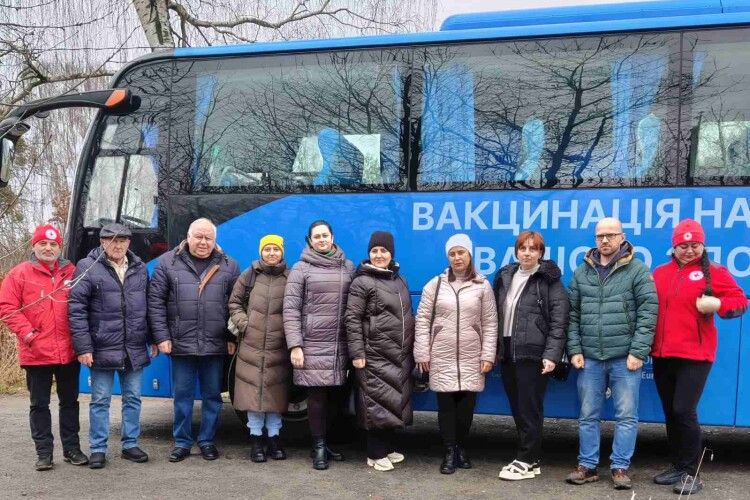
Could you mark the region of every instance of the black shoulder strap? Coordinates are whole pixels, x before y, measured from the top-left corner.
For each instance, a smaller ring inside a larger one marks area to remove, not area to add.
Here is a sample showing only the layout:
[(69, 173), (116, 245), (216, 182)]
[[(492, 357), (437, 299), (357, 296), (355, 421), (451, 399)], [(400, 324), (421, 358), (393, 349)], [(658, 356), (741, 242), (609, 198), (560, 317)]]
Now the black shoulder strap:
[(249, 273), (247, 280), (243, 297), (243, 307), (246, 311), (249, 303), (249, 299), (251, 291), (254, 286), (256, 278), (256, 273), (254, 267), (250, 266)]
[(540, 287), (539, 283), (540, 279), (537, 277), (535, 280), (536, 289), (537, 297), (537, 302), (540, 308), (542, 315), (546, 322), (549, 326), (550, 319), (548, 313), (548, 287), (546, 287), (547, 294), (546, 292), (543, 299), (540, 292)]

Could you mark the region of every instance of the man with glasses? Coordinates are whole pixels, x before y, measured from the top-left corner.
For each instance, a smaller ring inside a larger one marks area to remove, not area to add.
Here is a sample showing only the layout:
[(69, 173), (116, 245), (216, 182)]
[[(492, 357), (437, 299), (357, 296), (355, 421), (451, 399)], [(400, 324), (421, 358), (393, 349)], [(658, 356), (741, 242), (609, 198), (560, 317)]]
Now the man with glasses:
[(658, 305), (653, 279), (646, 265), (634, 256), (634, 248), (625, 238), (621, 222), (614, 218), (604, 218), (596, 224), (595, 235), (596, 247), (588, 251), (583, 262), (576, 270), (569, 286), (571, 306), (567, 345), (568, 355), (573, 366), (580, 370), (577, 383), (580, 406), (579, 423), (579, 446), (578, 467), (565, 479), (569, 483), (579, 485), (599, 480), (598, 471), (600, 440), (600, 421), (608, 387), (614, 403), (616, 420), (610, 467), (615, 489), (631, 489), (631, 482), (628, 473), (637, 438), (639, 392), (643, 362), (650, 353), (654, 335)]
[(226, 329), (228, 318), (227, 302), (239, 273), (238, 262), (225, 254), (216, 243), (216, 227), (209, 219), (201, 218), (194, 221), (189, 227), (186, 240), (159, 258), (150, 285), (148, 297), (148, 315), (153, 337), (158, 344), (167, 343), (162, 351), (171, 354), (172, 366), (172, 386), (174, 394), (173, 436), (176, 444), (169, 456), (170, 462), (180, 462), (189, 456), (193, 443), (191, 426), (196, 383), (199, 382), (202, 403), (200, 428), (197, 441), (202, 457), (207, 460), (216, 460), (219, 454), (214, 442), (222, 404), (221, 393), (225, 355), (234, 353), (235, 347), (232, 336)]

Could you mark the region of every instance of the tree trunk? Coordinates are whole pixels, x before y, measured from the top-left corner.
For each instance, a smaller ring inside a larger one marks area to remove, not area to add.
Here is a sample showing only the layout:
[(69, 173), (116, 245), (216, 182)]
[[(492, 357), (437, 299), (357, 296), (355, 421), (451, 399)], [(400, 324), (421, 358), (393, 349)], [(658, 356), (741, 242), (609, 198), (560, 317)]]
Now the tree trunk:
[(148, 43), (152, 50), (166, 49), (174, 47), (174, 42), (169, 25), (169, 14), (167, 8), (167, 0), (132, 0), (135, 9), (146, 36)]

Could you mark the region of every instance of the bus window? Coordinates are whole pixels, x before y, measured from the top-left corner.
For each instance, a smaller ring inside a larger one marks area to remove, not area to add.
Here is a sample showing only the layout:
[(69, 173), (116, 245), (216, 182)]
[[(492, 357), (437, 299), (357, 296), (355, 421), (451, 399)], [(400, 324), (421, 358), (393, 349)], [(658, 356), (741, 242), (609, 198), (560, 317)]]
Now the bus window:
[(88, 189), (84, 219), (83, 223), (84, 227), (99, 227), (116, 220), (118, 201), (118, 196), (120, 189), (125, 161), (124, 157), (99, 157), (95, 162), (91, 179)]
[(420, 157), (417, 181), (418, 189), (551, 188), (662, 185), (673, 184), (677, 174), (668, 168), (677, 152), (680, 47), (678, 34), (636, 34), (631, 35), (522, 41), (429, 48), (418, 51), (417, 62), (422, 66)]
[(185, 170), (184, 176), (191, 180), (192, 192), (289, 192), (399, 190), (405, 189), (405, 169), (400, 138), (403, 119), (403, 79), (406, 57), (400, 50), (279, 56), (199, 61), (181, 64), (185, 77), (176, 82), (172, 121), (174, 142), (180, 143), (172, 162)]
[(689, 134), (684, 134), (689, 137), (690, 183), (702, 185), (717, 185), (750, 184), (750, 71), (750, 46), (747, 42), (750, 30), (715, 30), (708, 32), (690, 32), (685, 34), (686, 67), (690, 77), (689, 89), (685, 93), (685, 108), (690, 119)]

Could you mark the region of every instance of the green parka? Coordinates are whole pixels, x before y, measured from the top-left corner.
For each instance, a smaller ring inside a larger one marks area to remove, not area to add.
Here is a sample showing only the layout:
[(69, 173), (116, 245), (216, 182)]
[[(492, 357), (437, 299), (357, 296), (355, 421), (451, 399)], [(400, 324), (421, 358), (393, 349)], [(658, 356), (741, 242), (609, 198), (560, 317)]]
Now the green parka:
[(569, 285), (570, 309), (570, 320), (567, 337), (567, 350), (569, 357), (578, 354), (602, 361), (631, 355), (644, 360), (650, 353), (654, 336), (658, 307), (657, 295), (653, 279), (647, 266), (633, 256), (633, 246), (625, 241), (625, 250), (605, 280), (601, 280), (592, 257), (594, 249), (587, 252), (583, 263), (577, 268)]

